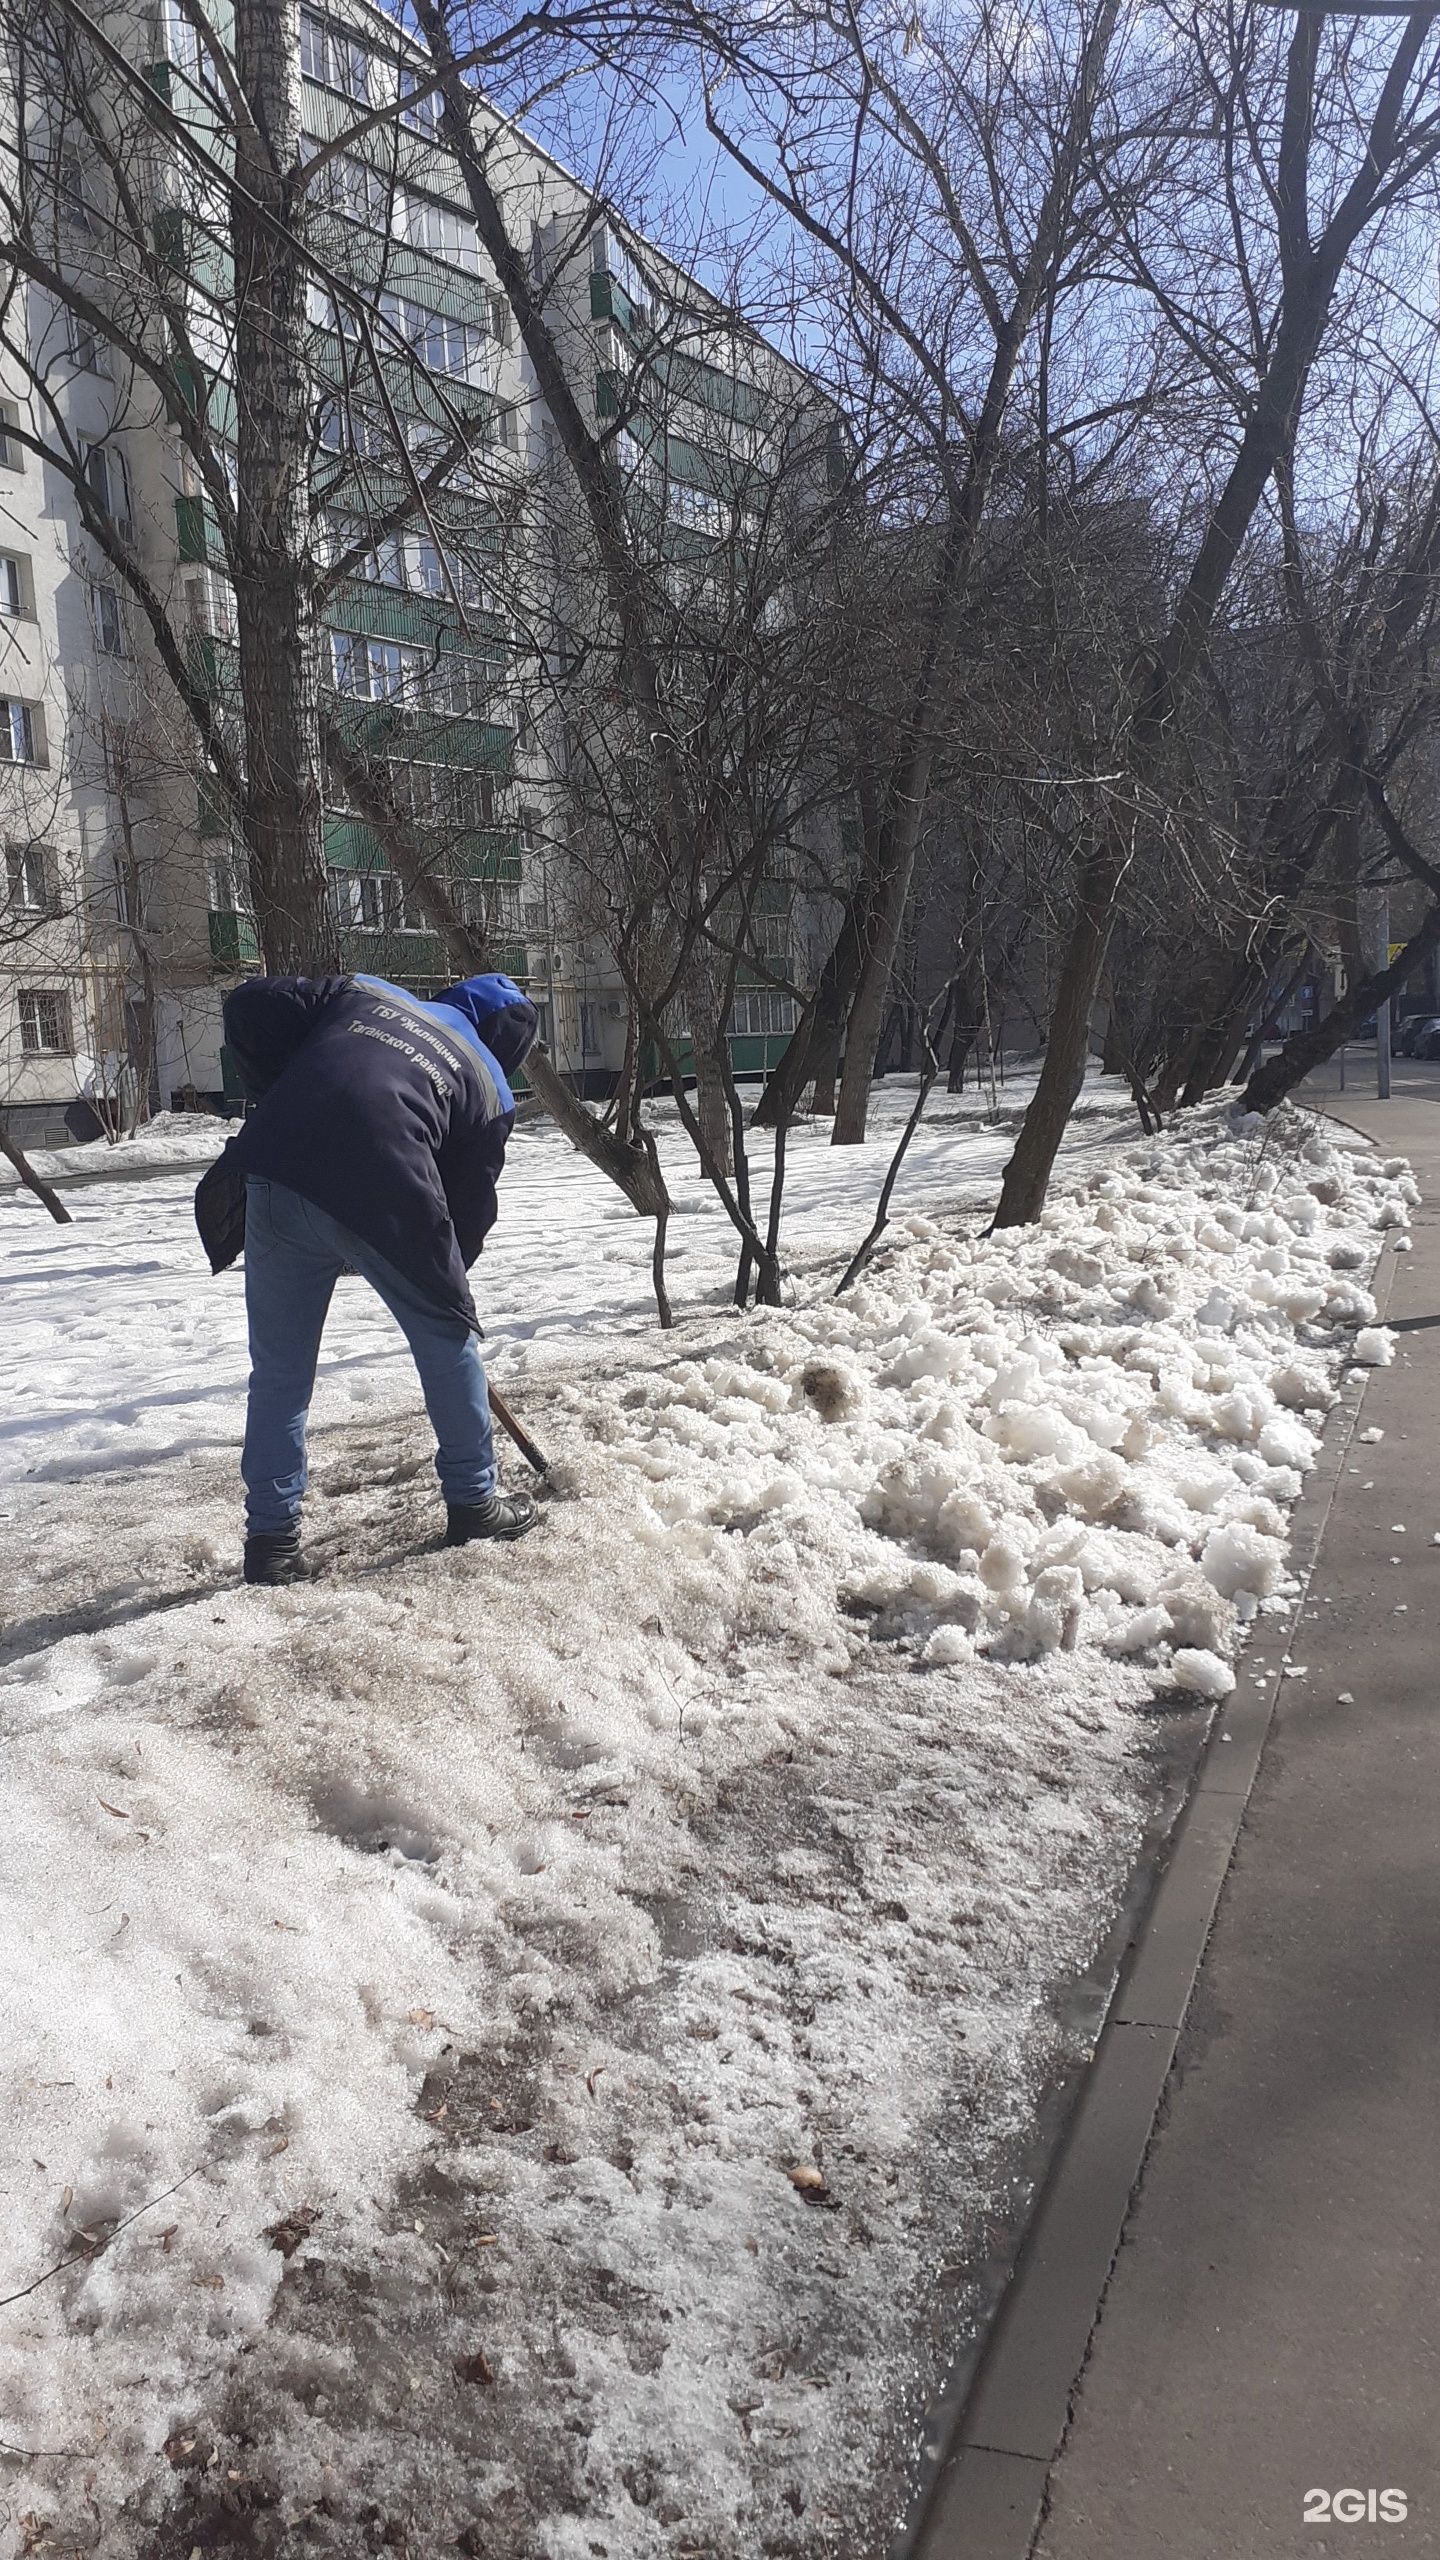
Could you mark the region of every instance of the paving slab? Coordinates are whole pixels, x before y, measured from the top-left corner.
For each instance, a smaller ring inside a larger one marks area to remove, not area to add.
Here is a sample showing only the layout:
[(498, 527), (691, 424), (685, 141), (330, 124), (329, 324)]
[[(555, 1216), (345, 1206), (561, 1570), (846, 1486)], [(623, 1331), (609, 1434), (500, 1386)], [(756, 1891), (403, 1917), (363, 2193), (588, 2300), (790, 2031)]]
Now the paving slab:
[[(1291, 1656), (1305, 1676), (1283, 1681), (1152, 2141), (1075, 2393), (1069, 2430), (1050, 2475), (1035, 2560), (1285, 2560), (1292, 2554), (1440, 2553), (1440, 1661), (1440, 1071), (1397, 1063), (1389, 1103), (1367, 1096), (1352, 1054), (1345, 1092), (1314, 1097), (1414, 1163), (1425, 1195), (1410, 1255), (1395, 1259), (1388, 1315), (1401, 1340), (1395, 1364), (1371, 1378), (1360, 1422), (1384, 1440), (1353, 1440), (1343, 1458)], [(1184, 1989), (1162, 1953), (1132, 1970), (1122, 2015), (1163, 2022)], [(1224, 1814), (1196, 1796), (1192, 1869), (1177, 1885), (1199, 1907), (1219, 1863)], [(1212, 1750), (1204, 1785), (1230, 1793), (1220, 1751)], [(1007, 2551), (1028, 2543), (1013, 2493)]]

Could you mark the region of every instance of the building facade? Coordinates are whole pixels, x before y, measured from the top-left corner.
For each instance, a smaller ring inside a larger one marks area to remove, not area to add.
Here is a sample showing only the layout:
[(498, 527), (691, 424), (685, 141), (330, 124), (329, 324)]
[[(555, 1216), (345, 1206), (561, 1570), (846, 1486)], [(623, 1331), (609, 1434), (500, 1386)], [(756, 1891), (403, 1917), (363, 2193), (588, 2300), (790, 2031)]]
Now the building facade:
[[(477, 234), (469, 199), (392, 18), (354, 6), (299, 14), (298, 92), (306, 153), (323, 162), (307, 215), (310, 478), (314, 555), (323, 589), (320, 679), (333, 736), (360, 755), (451, 905), (537, 1003), (555, 1061), (583, 1090), (603, 1091), (621, 1063), (628, 1009), (604, 929), (604, 896), (581, 859), (576, 774), (612, 718), (595, 664), (589, 572), (552, 418)], [(151, 626), (97, 539), (95, 508), (124, 534), (217, 722), (239, 732), (235, 606), (214, 489), (134, 359), (30, 279), (0, 345), (0, 796), (6, 863), (0, 919), (0, 1106), (19, 1140), (52, 1144), (130, 1122), (144, 1108), (233, 1107), (238, 1095), (220, 1031), (223, 994), (261, 962), (245, 852)], [(609, 437), (677, 599), (736, 585), (809, 388), (745, 323), (607, 217), (591, 193), (521, 134), (495, 121), (486, 140), (513, 236), (524, 238), (567, 378), (593, 432)], [(209, 207), (184, 154), (145, 137), (143, 172), (165, 338), (204, 379), (211, 446), (225, 459), (233, 425), (233, 294), (222, 184)], [(434, 915), (369, 803), (338, 786), (331, 763), (324, 840), (340, 962), (431, 992), (456, 974)], [(772, 980), (791, 971), (798, 925), (785, 856), (778, 852), (756, 909), (728, 1028), (740, 1072), (773, 1062), (793, 1023), (794, 1003)], [(103, 293), (113, 227), (104, 148), (87, 155), (84, 117), (46, 126), (54, 255), (84, 290)], [(174, 0), (115, 22), (165, 105), (219, 155), (195, 34)]]

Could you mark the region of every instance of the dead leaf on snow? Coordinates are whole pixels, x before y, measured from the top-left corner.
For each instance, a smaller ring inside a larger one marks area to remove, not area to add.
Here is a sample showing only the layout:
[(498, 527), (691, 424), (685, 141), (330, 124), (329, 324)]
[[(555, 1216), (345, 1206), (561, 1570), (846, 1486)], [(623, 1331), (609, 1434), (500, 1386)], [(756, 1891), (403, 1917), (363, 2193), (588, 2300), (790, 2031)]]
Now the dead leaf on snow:
[(463, 2382), (489, 2386), (496, 2382), (496, 2373), (483, 2349), (467, 2357), (455, 2358), (453, 2368), (457, 2379)]
[(310, 2235), (316, 2223), (322, 2216), (322, 2208), (303, 2205), (264, 2230), (263, 2237), (288, 2260), (296, 2250)]

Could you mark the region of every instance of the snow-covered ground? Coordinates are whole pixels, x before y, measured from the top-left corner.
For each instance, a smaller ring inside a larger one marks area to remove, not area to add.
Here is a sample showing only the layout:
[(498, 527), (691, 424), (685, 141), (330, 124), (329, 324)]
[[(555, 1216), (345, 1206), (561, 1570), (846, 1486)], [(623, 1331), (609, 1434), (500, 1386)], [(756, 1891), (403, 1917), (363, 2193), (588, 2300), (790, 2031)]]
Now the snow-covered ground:
[(334, 2554), (482, 2550), (500, 2560), (873, 2553), (883, 2547), (935, 2365), (930, 2314), (942, 2284), (955, 2302), (1046, 2086), (1079, 2045), (1056, 2001), (1104, 1937), (1154, 1799), (1167, 1709), (1227, 1694), (1246, 1619), (1287, 1607), (1285, 1521), (1345, 1360), (1389, 1356), (1365, 1275), (1415, 1191), (1404, 1170), (1293, 1114), (1266, 1135), (1212, 1107), (1146, 1143), (1114, 1090), (1093, 1088), (1039, 1227), (988, 1240), (979, 1232), (1014, 1133), (942, 1099), (906, 1170), (899, 1223), (856, 1288), (834, 1299), (909, 1095), (884, 1091), (865, 1150), (794, 1141), (788, 1304), (743, 1318), (727, 1306), (731, 1234), (674, 1139), (677, 1330), (660, 1337), (648, 1307), (649, 1229), (544, 1126), (518, 1132), (479, 1292), (494, 1370), (557, 1463), (543, 1528), (517, 1549), (447, 1552), (404, 1345), (361, 1283), (339, 1287), (312, 1420), (314, 1586), (270, 1594), (237, 1586), (236, 1466), (245, 1370), (241, 1281), (205, 1274), (184, 1177), (157, 1173), (71, 1190), (65, 1230), (25, 1193), (0, 1199), (0, 1510), (6, 1554), (0, 1688), (9, 1810), (0, 1853), (0, 2047), (10, 2077), (0, 2231), (0, 2553), (91, 2548), (123, 2560), (174, 2548)]

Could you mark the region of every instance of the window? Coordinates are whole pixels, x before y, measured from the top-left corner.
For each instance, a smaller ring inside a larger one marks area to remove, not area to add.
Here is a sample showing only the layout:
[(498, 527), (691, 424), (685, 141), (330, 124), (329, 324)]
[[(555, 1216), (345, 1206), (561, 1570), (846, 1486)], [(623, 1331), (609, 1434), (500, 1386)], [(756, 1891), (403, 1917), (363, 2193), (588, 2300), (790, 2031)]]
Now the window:
[(27, 565), (18, 556), (0, 555), (0, 613), (13, 617), (25, 617), (29, 612)]
[(9, 904), (13, 912), (29, 915), (53, 913), (57, 902), (53, 858), (43, 845), (31, 844), (8, 848), (6, 859)]
[(196, 633), (232, 642), (236, 635), (236, 611), (234, 591), (229, 582), (214, 569), (207, 568), (186, 580), (186, 596), (190, 626)]
[(66, 148), (61, 151), (57, 179), (57, 193), (62, 220), (79, 231), (88, 235), (94, 228), (86, 171), (78, 150)]
[(478, 271), (477, 237), (473, 222), (458, 211), (401, 189), (396, 197), (396, 230), (407, 243), (472, 273)]
[(18, 442), (19, 412), (12, 402), (0, 401), (0, 468), (21, 471), (24, 467), (23, 451)]
[(386, 884), (388, 892), (387, 907), (392, 927), (406, 933), (424, 933), (431, 929), (417, 890), (391, 874)]
[(189, 78), (198, 81), (200, 74), (200, 49), (198, 33), (193, 25), (185, 16), (178, 0), (162, 0), (161, 20), (163, 51), (169, 63)]
[(100, 332), (76, 317), (71, 317), (69, 351), (72, 362), (78, 370), (101, 376), (108, 375), (109, 370), (107, 346)]
[(487, 378), (486, 331), (450, 315), (434, 312), (405, 298), (386, 292), (379, 297), (381, 318), (399, 335), (431, 372), (482, 386)]
[(426, 652), (416, 647), (373, 637), (337, 632), (331, 634), (335, 689), (354, 698), (382, 701), (399, 699), (408, 692), (412, 700), (418, 697), (421, 676), (429, 660)]
[(37, 725), (34, 707), (14, 698), (0, 697), (0, 762), (31, 764), (41, 760), (37, 753)]
[(332, 512), (323, 521), (318, 546), (322, 556), (331, 567), (343, 559), (351, 561), (346, 576), (361, 582), (372, 583), (404, 589), (409, 583), (404, 539), (397, 533), (386, 534), (367, 544), (369, 528), (363, 519)]
[(118, 656), (128, 655), (124, 608), (119, 593), (109, 585), (97, 585), (91, 589), (92, 613), (97, 645), (102, 653)]
[(592, 238), (591, 265), (594, 272), (605, 274), (620, 283), (632, 301), (642, 303), (645, 297), (646, 286), (638, 268), (614, 229), (608, 223), (598, 226)]
[[(380, 172), (352, 154), (341, 154), (321, 168), (315, 183), (318, 200), (345, 218), (381, 227), (387, 222), (391, 190)], [(320, 148), (320, 137), (308, 137)]]
[(384, 927), (382, 876), (373, 873), (332, 873), (332, 886), (337, 922), (342, 930), (379, 933)]
[(302, 10), (300, 53), (302, 74), (360, 104), (379, 103), (371, 97), (375, 61), (363, 45), (310, 12)]
[(469, 559), (452, 552), (443, 556), (436, 544), (427, 537), (413, 537), (408, 547), (409, 583), (428, 596), (444, 601), (457, 592), (465, 610), (488, 610), (486, 593), (479, 572)]
[(776, 990), (760, 989), (739, 992), (734, 999), (727, 1029), (731, 1036), (773, 1036), (792, 1033), (796, 1019), (796, 1007), (793, 999)]
[(420, 70), (402, 67), (400, 73), (401, 119), (406, 126), (433, 139), (438, 138), (443, 114), (443, 100), (437, 88), (418, 86), (425, 76)]
[(453, 650), (440, 659), (429, 684), (430, 707), (459, 717), (490, 718), (496, 717), (495, 697), (504, 680), (504, 664), (497, 658), (473, 656)]
[(391, 450), (388, 424), (380, 412), (349, 401), (331, 399), (320, 403), (317, 422), (319, 443), (328, 451), (376, 460), (384, 460)]
[(495, 773), (483, 768), (463, 768), (440, 765), (419, 765), (395, 769), (398, 799), (425, 823), (473, 834), (496, 823), (497, 803)]
[(211, 857), (208, 867), (210, 908), (214, 913), (248, 916), (252, 911), (248, 863), (244, 854), (231, 847)]
[(382, 585), (402, 589), (407, 586), (405, 547), (402, 536), (393, 532), (380, 538), (355, 574)]
[(145, 921), (144, 905), (137, 865), (123, 851), (117, 850), (111, 857), (110, 872), (117, 920), (121, 925), (139, 928)]
[(722, 502), (710, 492), (672, 480), (667, 487), (667, 513), (672, 521), (686, 528), (715, 536), (722, 536), (728, 530), (728, 513)]
[(85, 481), (103, 510), (121, 532), (128, 528), (129, 508), (128, 479), (122, 455), (114, 446), (95, 444), (85, 449)]
[(31, 989), (20, 991), (19, 1000), (22, 1051), (26, 1053), (71, 1053), (69, 998), (63, 992)]
[(592, 1055), (600, 1053), (601, 1044), (598, 1008), (593, 1002), (582, 1000), (579, 1007), (580, 1027), (580, 1046), (584, 1054)]

